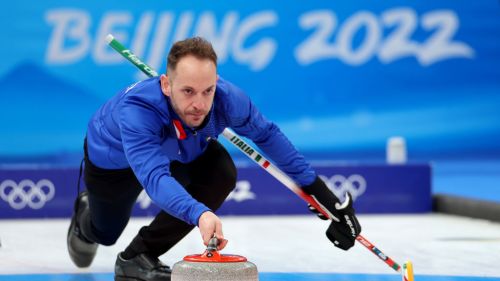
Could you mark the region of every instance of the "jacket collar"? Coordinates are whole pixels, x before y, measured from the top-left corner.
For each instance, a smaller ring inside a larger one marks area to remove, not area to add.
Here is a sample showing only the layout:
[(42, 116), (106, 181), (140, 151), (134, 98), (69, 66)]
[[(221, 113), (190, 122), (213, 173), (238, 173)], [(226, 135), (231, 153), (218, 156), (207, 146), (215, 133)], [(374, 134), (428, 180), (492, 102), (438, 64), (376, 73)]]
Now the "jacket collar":
[(171, 104), (171, 100), (169, 96), (165, 96), (167, 105), (168, 106), (169, 114), (171, 117), (172, 123), (176, 132), (177, 137), (179, 140), (183, 140), (187, 138), (188, 136), (186, 132), (191, 132), (191, 134), (197, 134), (197, 132), (203, 129), (208, 124), (213, 112), (214, 104), (212, 104), (212, 107), (200, 126), (196, 127), (197, 128), (190, 127), (184, 123), (184, 122), (178, 115), (173, 108)]

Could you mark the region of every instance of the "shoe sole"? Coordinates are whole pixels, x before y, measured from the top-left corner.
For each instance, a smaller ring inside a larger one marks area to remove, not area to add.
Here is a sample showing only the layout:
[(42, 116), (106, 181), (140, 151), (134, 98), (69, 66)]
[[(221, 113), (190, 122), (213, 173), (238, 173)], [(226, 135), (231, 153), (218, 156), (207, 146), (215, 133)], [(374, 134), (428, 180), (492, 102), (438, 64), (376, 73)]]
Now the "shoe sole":
[[(115, 275), (114, 277), (114, 281), (148, 281), (140, 278), (131, 277), (121, 276), (120, 276)], [(169, 281), (171, 280), (170, 278), (168, 280), (166, 279), (163, 281)]]
[(114, 279), (116, 281), (145, 281), (145, 280), (137, 278), (122, 276), (115, 276)]

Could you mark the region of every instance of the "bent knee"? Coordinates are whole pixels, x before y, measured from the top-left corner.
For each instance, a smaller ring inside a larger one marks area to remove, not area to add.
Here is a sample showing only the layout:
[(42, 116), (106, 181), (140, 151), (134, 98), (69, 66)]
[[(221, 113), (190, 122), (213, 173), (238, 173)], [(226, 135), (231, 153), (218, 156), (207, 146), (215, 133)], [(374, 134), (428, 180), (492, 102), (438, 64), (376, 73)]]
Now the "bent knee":
[(105, 237), (107, 238), (102, 238), (98, 240), (99, 244), (106, 246), (111, 246), (115, 244), (118, 239), (118, 237)]

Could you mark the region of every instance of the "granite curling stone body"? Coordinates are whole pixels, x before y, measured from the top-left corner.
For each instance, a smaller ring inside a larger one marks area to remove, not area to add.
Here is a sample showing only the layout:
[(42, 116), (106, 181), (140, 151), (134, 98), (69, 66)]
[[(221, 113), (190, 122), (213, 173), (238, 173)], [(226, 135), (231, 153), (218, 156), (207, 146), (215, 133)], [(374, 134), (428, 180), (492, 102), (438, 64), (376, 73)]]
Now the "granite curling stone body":
[(254, 264), (250, 262), (244, 257), (236, 255), (226, 255), (220, 254), (217, 250), (218, 241), (217, 238), (212, 238), (205, 252), (200, 255), (191, 255), (187, 256), (182, 260), (173, 265), (171, 281), (236, 281), (259, 281), (257, 268)]

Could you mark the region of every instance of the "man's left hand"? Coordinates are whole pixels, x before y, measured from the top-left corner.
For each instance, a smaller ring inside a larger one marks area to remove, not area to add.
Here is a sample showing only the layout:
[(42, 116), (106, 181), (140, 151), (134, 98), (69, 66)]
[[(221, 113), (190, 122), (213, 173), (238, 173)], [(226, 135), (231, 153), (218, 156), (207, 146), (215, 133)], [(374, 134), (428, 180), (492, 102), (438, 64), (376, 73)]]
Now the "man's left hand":
[[(347, 250), (353, 246), (356, 238), (361, 233), (361, 227), (355, 215), (352, 197), (348, 192), (346, 195), (346, 200), (341, 205), (340, 201), (318, 176), (313, 183), (307, 186), (302, 187), (303, 190), (314, 198), (323, 208), (323, 210), (327, 212), (332, 221), (326, 232), (327, 236), (334, 245), (340, 249)], [(329, 219), (310, 205), (308, 209), (317, 214), (320, 219)]]
[(346, 200), (341, 204), (336, 204), (336, 208), (338, 212), (337, 217), (339, 221), (333, 219), (329, 227), (326, 232), (326, 235), (335, 246), (343, 250), (347, 250), (353, 246), (356, 238), (361, 232), (361, 227), (355, 215), (354, 210), (352, 206), (352, 197), (348, 192), (346, 195)]

